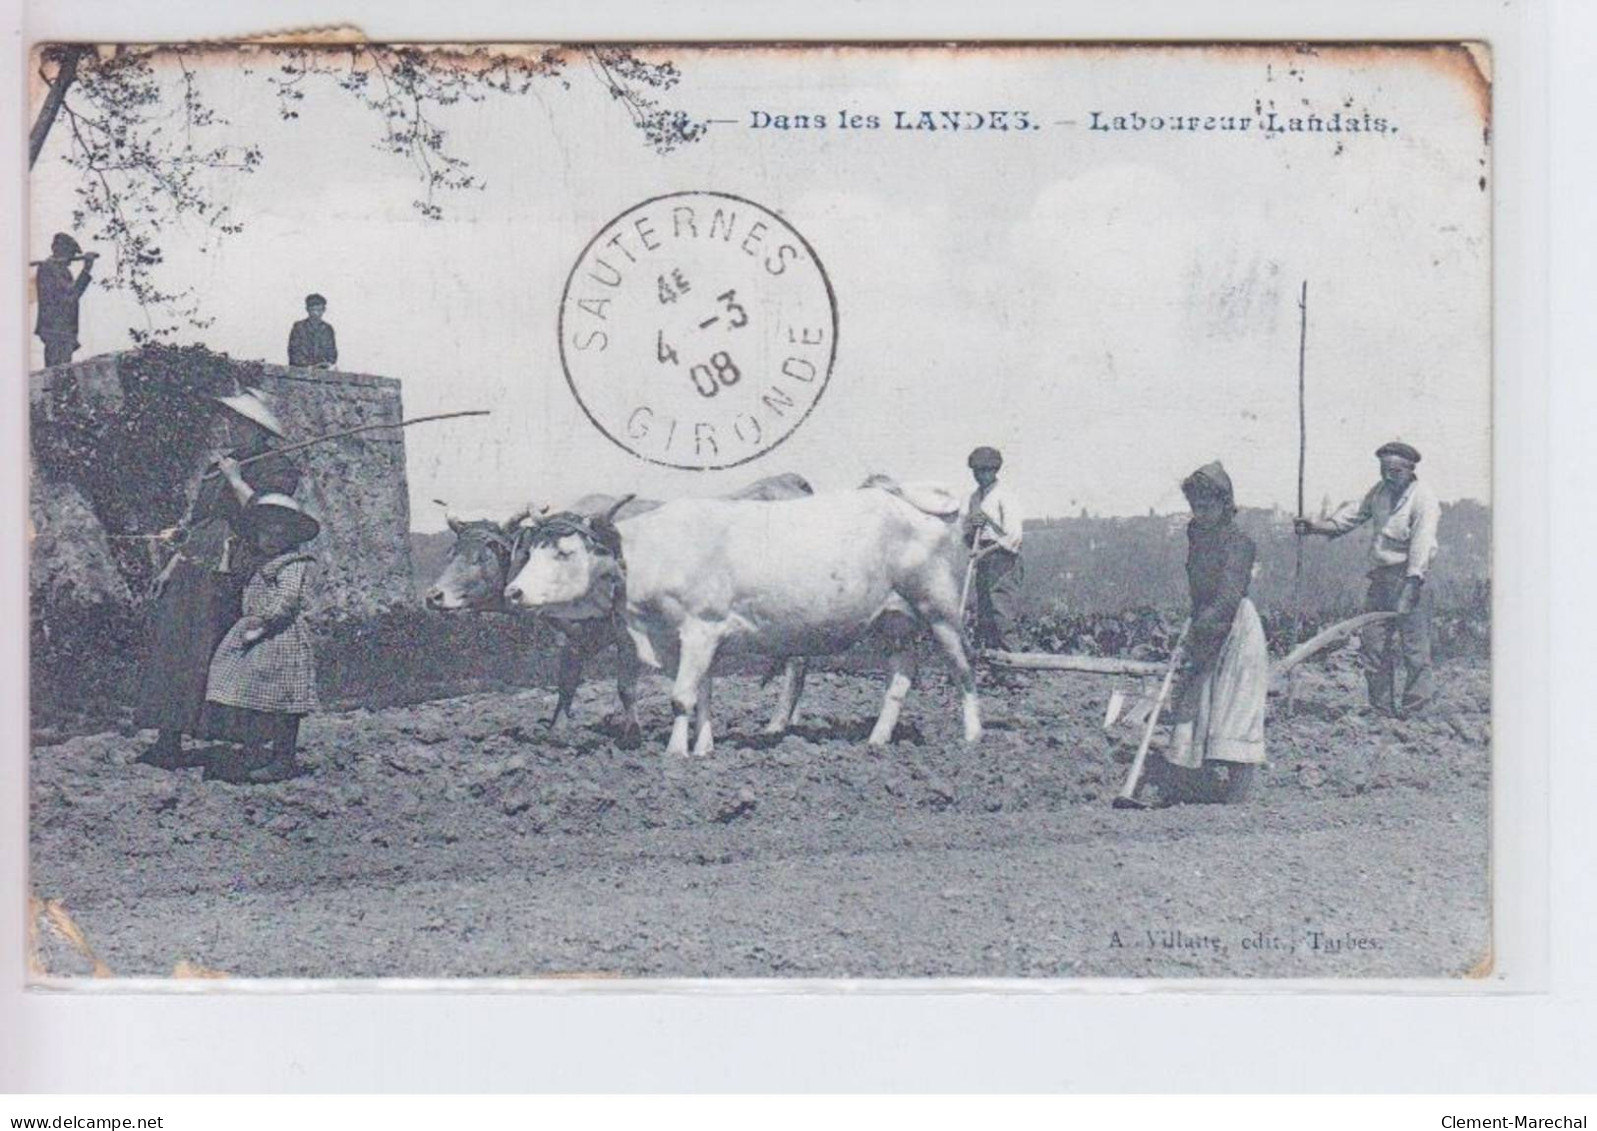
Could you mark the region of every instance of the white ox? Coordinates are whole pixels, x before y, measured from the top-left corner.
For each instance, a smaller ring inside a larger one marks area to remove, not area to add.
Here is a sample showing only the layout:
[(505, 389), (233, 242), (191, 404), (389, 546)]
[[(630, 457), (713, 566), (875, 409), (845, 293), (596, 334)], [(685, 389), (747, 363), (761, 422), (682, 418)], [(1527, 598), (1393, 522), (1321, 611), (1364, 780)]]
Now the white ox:
[(505, 591), (507, 603), (552, 613), (593, 600), (592, 594), (624, 584), (626, 625), (644, 662), (675, 672), (670, 754), (687, 755), (690, 716), (699, 720), (694, 754), (707, 755), (713, 743), (709, 712), (711, 667), (720, 653), (754, 653), (775, 656), (835, 654), (849, 648), (874, 627), (884, 631), (890, 648), (890, 679), (884, 703), (869, 740), (875, 746), (889, 742), (914, 674), (913, 637), (917, 622), (929, 628), (945, 655), (961, 688), (964, 740), (978, 742), (982, 731), (974, 677), (963, 646), (960, 619), (958, 499), (940, 487), (902, 487), (877, 476), (855, 491), (776, 502), (684, 499), (615, 523), (621, 535), (621, 563), (593, 538), (558, 530), (533, 542), (526, 563)]

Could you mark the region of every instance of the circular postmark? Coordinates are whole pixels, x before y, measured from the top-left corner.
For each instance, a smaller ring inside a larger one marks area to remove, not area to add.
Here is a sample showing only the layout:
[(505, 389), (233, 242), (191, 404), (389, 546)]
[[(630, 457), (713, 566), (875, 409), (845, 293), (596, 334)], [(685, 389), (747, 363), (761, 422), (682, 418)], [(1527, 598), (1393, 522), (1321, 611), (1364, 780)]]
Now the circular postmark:
[(829, 382), (836, 349), (838, 311), (829, 279), (810, 245), (787, 221), (751, 201), (725, 193), (698, 191), (665, 195), (641, 202), (612, 220), (587, 244), (568, 277), (559, 313), (560, 354), (568, 385), (588, 418), (610, 440), (645, 461), (690, 470), (726, 469), (761, 457), (789, 437), (814, 408)]

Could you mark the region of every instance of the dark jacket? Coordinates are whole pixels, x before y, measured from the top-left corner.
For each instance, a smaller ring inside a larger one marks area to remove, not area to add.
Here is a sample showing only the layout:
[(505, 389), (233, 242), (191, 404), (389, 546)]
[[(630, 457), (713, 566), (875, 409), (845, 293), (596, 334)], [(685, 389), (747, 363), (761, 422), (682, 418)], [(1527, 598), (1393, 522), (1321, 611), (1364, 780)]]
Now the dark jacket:
[(308, 317), (295, 323), (292, 328), (288, 346), (289, 365), (295, 367), (310, 367), (323, 364), (335, 366), (338, 356), (334, 328), (325, 321), (314, 321)]
[(91, 279), (88, 270), (82, 270), (74, 280), (69, 263), (50, 258), (39, 265), (36, 274), (37, 316), (35, 334), (42, 339), (68, 339), (76, 346), (79, 321), (79, 299), (90, 284)]
[(1195, 520), (1188, 525), (1187, 573), (1192, 610), (1192, 626), (1188, 636), (1187, 661), (1191, 670), (1202, 670), (1215, 661), (1229, 633), (1240, 602), (1248, 595), (1256, 553), (1255, 542), (1235, 526), (1232, 483), (1221, 465), (1216, 461), (1195, 472), (1188, 484), (1200, 478), (1224, 494), (1228, 511), (1226, 519), (1216, 527), (1201, 527)]

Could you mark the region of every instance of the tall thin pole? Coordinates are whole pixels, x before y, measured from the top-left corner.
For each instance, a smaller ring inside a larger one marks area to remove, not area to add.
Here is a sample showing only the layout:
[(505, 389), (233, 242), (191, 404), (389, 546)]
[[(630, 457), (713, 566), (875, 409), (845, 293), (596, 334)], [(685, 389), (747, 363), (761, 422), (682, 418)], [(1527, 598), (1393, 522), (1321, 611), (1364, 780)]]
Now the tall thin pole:
[[(1306, 422), (1306, 381), (1305, 377), (1307, 298), (1307, 279), (1301, 285), (1299, 302), (1300, 318), (1300, 333), (1298, 367), (1299, 446), (1298, 453), (1297, 517), (1302, 520), (1305, 516)], [(1300, 634), (1302, 617), (1301, 587), (1303, 563), (1303, 536), (1297, 533), (1295, 550), (1296, 554), (1292, 602), (1292, 642), (1296, 646)], [(1286, 712), (1289, 716), (1295, 714), (1295, 700), (1296, 682), (1293, 673), (1288, 673), (1287, 680)]]
[[(1299, 441), (1297, 493), (1297, 518), (1305, 518), (1306, 415), (1306, 384), (1305, 375), (1307, 296), (1307, 279), (1302, 284), (1299, 303), (1300, 315), (1300, 336), (1298, 366)], [(1301, 581), (1303, 552), (1303, 537), (1298, 535), (1296, 550), (1295, 587)]]

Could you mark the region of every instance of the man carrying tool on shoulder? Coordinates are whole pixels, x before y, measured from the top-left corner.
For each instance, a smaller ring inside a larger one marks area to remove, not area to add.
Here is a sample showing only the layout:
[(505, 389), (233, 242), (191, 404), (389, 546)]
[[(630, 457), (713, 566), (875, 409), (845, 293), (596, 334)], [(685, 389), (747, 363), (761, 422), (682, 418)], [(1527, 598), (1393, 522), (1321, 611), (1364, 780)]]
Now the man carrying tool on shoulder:
[[(1434, 697), (1430, 624), (1431, 601), (1425, 587), (1426, 576), (1438, 549), (1437, 532), (1441, 506), (1432, 490), (1415, 476), (1420, 453), (1407, 443), (1392, 441), (1377, 449), (1381, 479), (1360, 501), (1343, 505), (1326, 520), (1297, 519), (1293, 526), (1299, 535), (1316, 534), (1336, 538), (1370, 522), (1372, 529), (1370, 581), (1364, 610), (1397, 612), (1396, 620), (1362, 632), (1362, 650), (1370, 704), (1381, 713), (1410, 714), (1422, 712)], [(1405, 674), (1402, 698), (1396, 696), (1396, 672), (1400, 653)]]
[[(44, 343), (44, 365), (48, 367), (69, 364), (80, 344), (78, 338), (80, 299), (90, 284), (97, 253), (84, 253), (75, 239), (66, 233), (58, 233), (52, 238), (50, 258), (38, 264), (36, 274), (37, 316), (35, 334)], [(72, 274), (70, 264), (79, 260), (84, 264), (75, 278)]]
[(977, 485), (970, 498), (963, 522), (964, 539), (975, 558), (974, 577), (976, 628), (975, 643), (980, 650), (1011, 651), (1010, 635), (1014, 627), (1017, 599), (1024, 576), (1021, 555), (1023, 514), (1011, 491), (998, 484), (998, 473), (1003, 461), (999, 450), (984, 445), (972, 451), (967, 462)]

